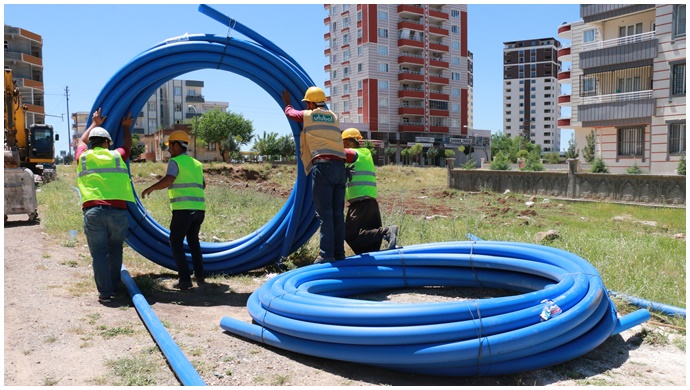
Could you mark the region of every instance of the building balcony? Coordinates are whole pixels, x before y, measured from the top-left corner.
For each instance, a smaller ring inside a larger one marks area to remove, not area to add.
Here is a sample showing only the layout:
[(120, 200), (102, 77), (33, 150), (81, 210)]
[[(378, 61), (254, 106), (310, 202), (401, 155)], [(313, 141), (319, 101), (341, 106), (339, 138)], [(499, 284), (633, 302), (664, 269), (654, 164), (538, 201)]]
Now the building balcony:
[(331, 82), (330, 80), (326, 80), (324, 84), (325, 87), (329, 88), (331, 86)]
[(324, 25), (330, 25), (331, 20), (330, 16), (326, 16), (328, 17), (324, 18)]
[(324, 56), (329, 57), (330, 57), (331, 53), (331, 49), (329, 48), (328, 48), (324, 50)]
[(28, 54), (17, 52), (5, 52), (4, 55), (6, 65), (13, 65), (17, 63), (17, 62), (30, 64), (42, 68), (43, 66), (42, 58), (36, 57)]
[(430, 99), (442, 101), (448, 101), (449, 99), (449, 94), (438, 92), (431, 92), (430, 95)]
[(429, 49), (446, 53), (449, 52), (449, 46), (444, 44), (440, 42), (431, 42), (429, 46)]
[(186, 97), (186, 101), (189, 102), (205, 103), (205, 99), (203, 95), (187, 95)]
[(424, 107), (420, 105), (420, 106), (399, 107), (398, 112), (399, 115), (410, 115), (423, 116), (424, 114)]
[(448, 133), (449, 131), (449, 127), (447, 126), (430, 126), (430, 127), (429, 131), (433, 133)]
[(566, 47), (558, 50), (558, 60), (562, 62), (571, 62), (572, 60), (571, 53), (571, 49), (570, 47)]
[(398, 131), (401, 132), (424, 132), (424, 125), (420, 122), (412, 122), (408, 123), (403, 123), (399, 124)]
[(582, 51), (579, 55), (580, 63), (580, 68), (587, 73), (592, 73), (604, 69), (609, 70), (622, 69), (630, 67), (630, 63), (634, 63), (638, 66), (645, 65), (652, 65), (654, 60), (657, 56), (658, 40), (655, 36), (655, 31), (639, 34), (624, 37), (601, 41), (590, 42), (582, 45)]
[(408, 88), (406, 89), (400, 89), (398, 92), (398, 97), (401, 98), (412, 98), (423, 99), (424, 97), (424, 92), (422, 89)]
[(43, 82), (24, 78), (17, 78), (16, 80), (15, 78), (16, 84), (17, 88), (26, 88), (44, 90), (44, 86)]
[(560, 118), (562, 119), (558, 119), (557, 124), (559, 128), (566, 128), (571, 126), (571, 118)]
[(332, 65), (328, 64), (324, 66), (324, 72), (330, 72), (331, 70), (331, 66)]
[(447, 110), (431, 109), (430, 111), (430, 115), (432, 116), (441, 117), (449, 117), (449, 111)]
[(568, 70), (562, 71), (558, 73), (558, 82), (564, 84), (570, 84), (571, 82), (571, 72), (568, 68)]
[(571, 95), (567, 94), (568, 95), (562, 95), (558, 97), (558, 105), (561, 106), (570, 106), (571, 100)]
[(406, 71), (408, 72), (400, 71), (402, 72), (398, 74), (398, 81), (403, 81), (424, 82), (424, 75), (423, 75), (419, 72), (412, 73), (411, 71)]
[(421, 40), (411, 39), (407, 38), (409, 39), (399, 39), (398, 42), (398, 47), (402, 49), (403, 48), (408, 47), (412, 48), (423, 49), (424, 48), (424, 44)]
[(409, 29), (414, 31), (418, 31), (422, 32), (424, 31), (424, 27), (423, 23), (408, 19), (402, 19), (398, 24), (398, 30)]
[(430, 80), (429, 78), (430, 83), (440, 84), (444, 85), (448, 85), (449, 83), (449, 78), (441, 76), (430, 76)]
[(433, 26), (429, 26), (429, 33), (435, 35), (445, 37), (449, 36), (449, 30), (445, 29), (445, 28)]
[(447, 69), (449, 68), (449, 62), (439, 59), (431, 59), (430, 57), (429, 62), (430, 66), (435, 67)]
[(401, 64), (411, 64), (419, 66), (424, 66), (424, 59), (421, 55), (409, 54), (401, 54), (398, 58), (398, 63)]
[(606, 20), (619, 17), (625, 15), (655, 8), (655, 4), (585, 4), (580, 6), (580, 16), (584, 21), (585, 23), (589, 23)]
[(331, 33), (329, 32), (328, 32), (324, 34), (324, 40), (326, 41), (330, 41), (331, 37)]
[(561, 39), (571, 40), (572, 38), (572, 28), (570, 24), (563, 24), (565, 25), (561, 25), (558, 29), (558, 38)]
[(421, 7), (414, 5), (404, 4), (400, 4), (402, 5), (399, 5), (397, 10), (399, 14), (404, 13), (415, 15), (422, 16), (424, 15), (424, 11)]
[(644, 123), (651, 123), (651, 118), (654, 113), (654, 99), (652, 96), (652, 90), (583, 97), (582, 105), (578, 105), (578, 118), (583, 127), (598, 127), (622, 125), (628, 125)]

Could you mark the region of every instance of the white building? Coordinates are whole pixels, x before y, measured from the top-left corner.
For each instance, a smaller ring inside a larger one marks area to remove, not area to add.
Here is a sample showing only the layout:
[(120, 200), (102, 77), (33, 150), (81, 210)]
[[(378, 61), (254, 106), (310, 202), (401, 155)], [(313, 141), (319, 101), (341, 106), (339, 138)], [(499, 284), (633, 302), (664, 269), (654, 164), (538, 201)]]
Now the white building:
[(558, 76), (559, 82), (572, 83), (572, 94), (558, 100), (572, 108), (572, 116), (558, 121), (561, 127), (574, 129), (576, 145), (580, 150), (586, 146), (586, 136), (593, 132), (595, 136), (595, 156), (604, 160), (612, 173), (622, 173), (634, 164), (649, 174), (673, 174), (686, 150), (686, 97), (685, 63), (686, 33), (685, 4), (654, 5), (644, 4), (588, 4), (579, 6), (582, 20), (562, 25), (558, 30), (558, 37), (572, 40), (570, 48), (559, 50), (559, 59), (572, 62), (572, 69), (563, 71)]

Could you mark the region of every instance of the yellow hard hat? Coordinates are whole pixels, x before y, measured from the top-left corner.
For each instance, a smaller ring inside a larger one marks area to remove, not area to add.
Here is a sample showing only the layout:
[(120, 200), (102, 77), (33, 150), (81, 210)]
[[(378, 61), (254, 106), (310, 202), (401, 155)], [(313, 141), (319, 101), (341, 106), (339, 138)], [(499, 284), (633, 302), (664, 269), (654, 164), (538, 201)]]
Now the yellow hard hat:
[(177, 142), (189, 143), (189, 135), (184, 131), (180, 130), (176, 130), (171, 133), (168, 139), (168, 142), (179, 141)]
[(358, 129), (354, 128), (348, 128), (342, 132), (342, 139), (353, 138), (359, 140), (363, 138), (361, 134)]
[(325, 93), (321, 88), (314, 86), (312, 86), (306, 91), (303, 101), (311, 102), (315, 103), (324, 102), (326, 101), (326, 97)]

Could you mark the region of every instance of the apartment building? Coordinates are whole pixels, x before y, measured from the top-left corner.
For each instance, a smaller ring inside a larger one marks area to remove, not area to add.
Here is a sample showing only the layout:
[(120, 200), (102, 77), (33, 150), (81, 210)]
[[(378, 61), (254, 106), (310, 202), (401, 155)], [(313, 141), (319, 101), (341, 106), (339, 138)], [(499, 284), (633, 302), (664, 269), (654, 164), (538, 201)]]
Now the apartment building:
[(31, 31), (4, 24), (4, 66), (12, 69), (13, 77), (17, 87), (22, 96), (23, 102), (28, 107), (25, 120), (27, 128), (33, 124), (45, 124), (43, 65), (43, 41), (41, 36)]
[(561, 65), (558, 59), (558, 51), (562, 45), (554, 38), (541, 38), (508, 42), (504, 42), (503, 56), (504, 60), (503, 71), (503, 125), (504, 133), (512, 138), (520, 135), (532, 143), (541, 145), (543, 152), (557, 152), (560, 148), (560, 131), (558, 127), (558, 120), (561, 115), (561, 109), (557, 102), (561, 92), (561, 86), (557, 80), (557, 76), (561, 69)]
[(168, 81), (157, 89), (148, 100), (133, 127), (133, 132), (146, 135), (155, 133), (158, 129), (167, 128), (184, 123), (195, 116), (200, 116), (205, 112), (215, 109), (226, 111), (229, 106), (229, 102), (221, 102), (207, 101), (203, 94), (204, 81), (172, 79)]
[(622, 173), (634, 165), (651, 174), (674, 174), (680, 159), (686, 154), (686, 134), (685, 63), (686, 35), (685, 4), (654, 5), (648, 4), (588, 4), (579, 6), (582, 20), (564, 24), (558, 28), (558, 38), (571, 39), (571, 47), (559, 53), (559, 59), (572, 62), (572, 68), (558, 74), (559, 82), (572, 84), (571, 95), (562, 97), (562, 103), (571, 106), (573, 116), (559, 120), (559, 126), (574, 129), (576, 145), (581, 149), (586, 145), (586, 136), (593, 132), (595, 137), (595, 156), (604, 160), (612, 173)]
[(341, 128), (356, 127), (368, 139), (381, 147), (392, 145), (399, 149), (410, 144), (418, 143), (441, 148), (452, 139), (466, 136), (473, 126), (472, 109), (472, 55), (467, 46), (467, 5), (456, 4), (324, 4), (328, 14), (323, 21), (328, 31), (323, 35), (327, 46), (323, 54), (329, 59), (324, 69), (328, 74), (326, 82), (329, 108), (339, 116)]

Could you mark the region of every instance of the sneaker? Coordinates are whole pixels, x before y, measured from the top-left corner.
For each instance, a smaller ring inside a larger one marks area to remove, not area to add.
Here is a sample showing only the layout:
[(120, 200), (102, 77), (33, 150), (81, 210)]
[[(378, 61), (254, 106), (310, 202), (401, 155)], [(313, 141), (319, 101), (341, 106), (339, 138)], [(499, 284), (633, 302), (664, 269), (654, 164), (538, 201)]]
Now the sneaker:
[(111, 303), (113, 298), (112, 296), (99, 296), (98, 298), (98, 302), (101, 303)]
[(187, 282), (180, 281), (172, 286), (175, 288), (177, 288), (181, 290), (188, 290), (192, 288), (192, 284), (191, 281)]
[(387, 249), (395, 249), (396, 247), (397, 241), (398, 227), (397, 225), (394, 225), (387, 227), (386, 230), (384, 237), (383, 237), (389, 244)]

